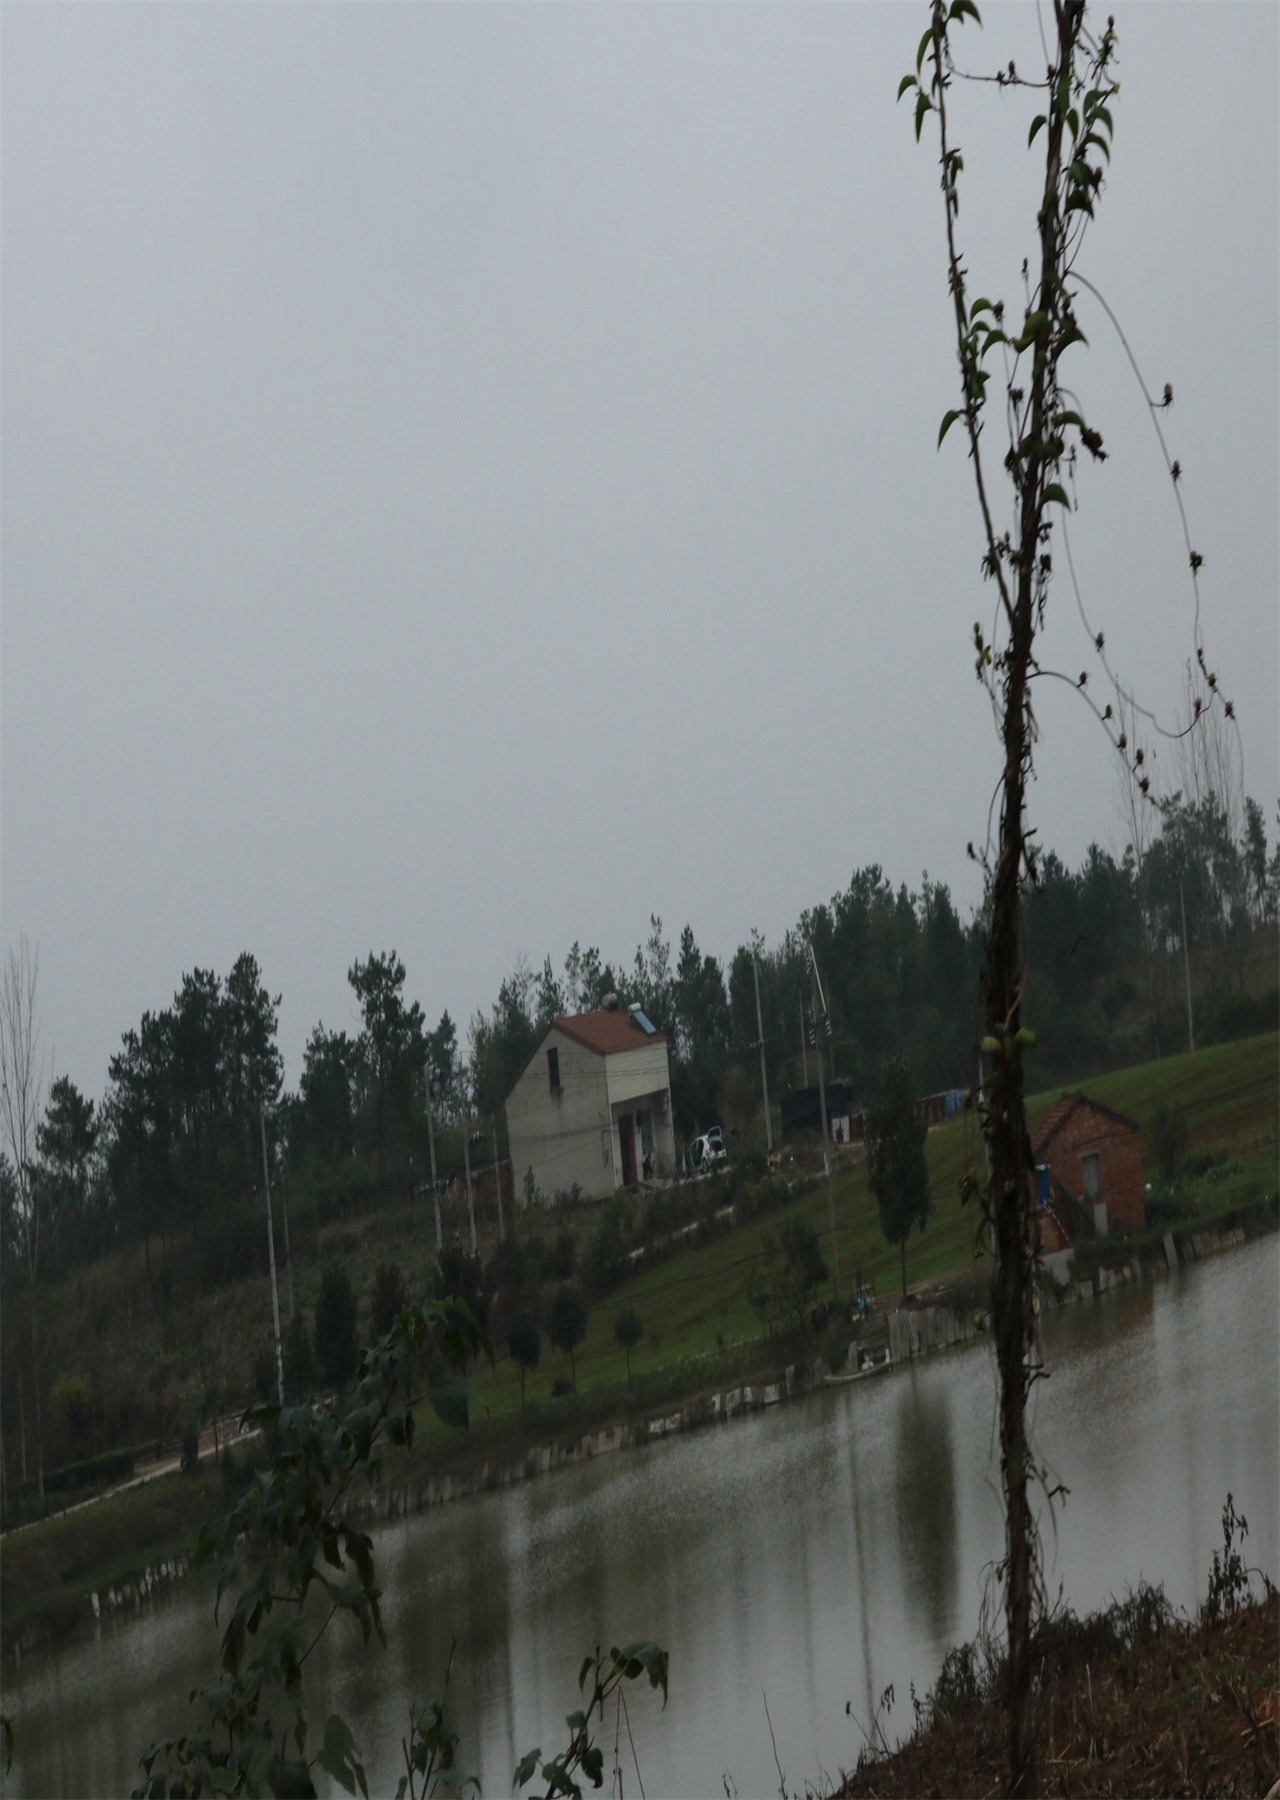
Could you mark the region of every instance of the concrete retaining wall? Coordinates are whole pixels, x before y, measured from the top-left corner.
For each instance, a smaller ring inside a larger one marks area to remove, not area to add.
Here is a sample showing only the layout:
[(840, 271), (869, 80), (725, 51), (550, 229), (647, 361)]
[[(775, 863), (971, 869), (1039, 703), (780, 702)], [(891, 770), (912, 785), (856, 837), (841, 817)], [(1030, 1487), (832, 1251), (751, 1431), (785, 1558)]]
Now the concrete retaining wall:
[(1135, 1253), (1131, 1260), (1113, 1267), (1101, 1266), (1089, 1273), (1078, 1275), (1073, 1272), (1074, 1252), (1067, 1250), (1045, 1260), (1045, 1269), (1053, 1277), (1048, 1289), (1060, 1304), (1084, 1302), (1149, 1275), (1161, 1275), (1180, 1266), (1187, 1266), (1249, 1241), (1246, 1233), (1240, 1226), (1227, 1229), (1183, 1230), (1165, 1233), (1157, 1244), (1145, 1246), (1141, 1254)]
[(531, 1449), (515, 1462), (482, 1464), (465, 1474), (449, 1474), (393, 1484), (383, 1483), (364, 1498), (359, 1511), (366, 1520), (379, 1521), (408, 1516), (468, 1495), (503, 1489), (534, 1476), (580, 1464), (601, 1456), (749, 1415), (820, 1385), (828, 1370), (820, 1360), (809, 1368), (788, 1367), (784, 1382), (733, 1388), (694, 1400), (675, 1412), (636, 1423), (613, 1426), (575, 1438)]
[(896, 1311), (888, 1316), (888, 1348), (892, 1362), (898, 1363), (972, 1341), (977, 1334), (977, 1328), (973, 1319), (967, 1315), (957, 1316), (948, 1306), (931, 1306)]

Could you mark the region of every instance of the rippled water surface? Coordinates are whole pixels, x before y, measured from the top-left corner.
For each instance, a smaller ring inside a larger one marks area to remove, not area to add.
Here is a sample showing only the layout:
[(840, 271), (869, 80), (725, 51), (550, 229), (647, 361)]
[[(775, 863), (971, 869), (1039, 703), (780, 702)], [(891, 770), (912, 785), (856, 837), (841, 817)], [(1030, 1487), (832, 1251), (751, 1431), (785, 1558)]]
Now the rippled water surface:
[[(610, 1457), (382, 1529), (376, 1541), (390, 1644), (363, 1653), (353, 1632), (327, 1642), (324, 1703), (344, 1711), (365, 1748), (372, 1792), (394, 1792), (410, 1699), (436, 1691), (455, 1637), (453, 1709), (463, 1732), (463, 1760), (489, 1793), (507, 1793), (520, 1753), (561, 1744), (581, 1657), (592, 1645), (652, 1636), (671, 1650), (671, 1701), (664, 1714), (648, 1691), (630, 1696), (630, 1726), (649, 1795), (709, 1795), (777, 1792), (770, 1723), (791, 1788), (853, 1763), (878, 1697), (890, 1683), (898, 1696), (887, 1729), (910, 1728), (909, 1683), (925, 1691), (947, 1646), (976, 1630), (986, 1571), (1001, 1549), (992, 1358), (985, 1344), (724, 1426)], [(1274, 1237), (1199, 1267), (1044, 1319), (1044, 1350), (1053, 1377), (1036, 1390), (1037, 1444), (1071, 1495), (1045, 1530), (1049, 1575), (1079, 1611), (1147, 1576), (1185, 1607), (1202, 1595), (1228, 1488), (1250, 1523), (1250, 1561), (1280, 1570), (1280, 1266)], [(153, 1736), (183, 1728), (188, 1689), (215, 1667), (210, 1588), (193, 1582), (145, 1612), (5, 1671), (5, 1709), (15, 1717), (17, 1752), (6, 1795), (127, 1793), (137, 1776), (136, 1753)], [(621, 1739), (626, 1792), (639, 1793), (624, 1724)]]

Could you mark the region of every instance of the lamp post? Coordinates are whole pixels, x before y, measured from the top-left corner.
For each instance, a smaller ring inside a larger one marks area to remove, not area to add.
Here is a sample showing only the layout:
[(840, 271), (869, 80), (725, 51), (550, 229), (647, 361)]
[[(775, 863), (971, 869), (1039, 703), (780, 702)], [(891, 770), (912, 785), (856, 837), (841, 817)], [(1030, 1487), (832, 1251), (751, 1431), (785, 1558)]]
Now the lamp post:
[(835, 1222), (832, 1174), (828, 1136), (828, 1120), (825, 1088), (826, 1084), (821, 1045), (821, 1035), (824, 1031), (830, 1041), (831, 1025), (812, 944), (808, 948), (814, 1003), (815, 1045), (818, 1061), (818, 1081), (823, 1149), (824, 1171), (827, 1184), (830, 1234), (832, 1251), (834, 1294), (836, 1304), (840, 1299), (839, 1264)]
[(284, 1407), (284, 1384), (279, 1301), (274, 1243), (274, 1237), (269, 1173), (265, 1129), (265, 1114), (260, 1110), (260, 1129), (265, 1199), (266, 1199), (270, 1272), (272, 1293), (274, 1332), (276, 1354), (278, 1398), (280, 1406)]
[(434, 1134), (431, 1076), (429, 1066), (424, 1077), (424, 1084), (430, 1156), (431, 1182), (438, 1258), (442, 1251), (443, 1245), (442, 1227)]
[(465, 1182), (470, 1233), (471, 1253), (473, 1257), (477, 1254), (477, 1237), (473, 1187), (469, 1149), (470, 1135), (470, 1119), (464, 1123), (463, 1137)]
[(766, 1062), (761, 1010), (757, 955), (759, 933), (753, 928), (752, 933), (752, 951), (753, 973), (758, 1034), (758, 1043), (765, 1123), (767, 1152), (771, 1157), (773, 1150), (772, 1130), (767, 1079)]
[(494, 1159), (494, 1172), (499, 1232), (500, 1241), (505, 1241), (505, 1224), (501, 1192), (501, 1180), (497, 1123), (495, 1116), (491, 1121)]

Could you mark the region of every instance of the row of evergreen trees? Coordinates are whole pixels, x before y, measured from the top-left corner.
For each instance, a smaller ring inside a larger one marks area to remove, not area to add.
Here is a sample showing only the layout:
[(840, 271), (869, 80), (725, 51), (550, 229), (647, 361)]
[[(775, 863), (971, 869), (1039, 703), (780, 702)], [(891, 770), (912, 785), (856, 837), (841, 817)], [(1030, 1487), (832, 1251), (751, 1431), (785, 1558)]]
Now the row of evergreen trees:
[[(523, 958), (501, 984), (493, 1007), (474, 1012), (465, 1055), (448, 1012), (429, 1030), (421, 1004), (406, 997), (407, 970), (394, 950), (355, 961), (347, 973), (362, 1019), (358, 1034), (314, 1026), (296, 1090), (286, 1092), (277, 1041), (278, 1007), (252, 954), (241, 955), (225, 977), (199, 968), (183, 976), (170, 1006), (125, 1032), (98, 1104), (62, 1076), (50, 1086), (33, 1156), (2, 1159), (4, 1273), (12, 1280), (36, 1236), (45, 1266), (81, 1260), (127, 1238), (166, 1250), (176, 1237), (208, 1245), (211, 1275), (219, 1273), (219, 1239), (233, 1266), (236, 1219), (262, 1181), (264, 1120), (270, 1167), (365, 1186), (369, 1196), (427, 1178), (429, 1098), (441, 1176), (461, 1166), (464, 1128), (505, 1145), (502, 1103), (550, 1019), (597, 1006), (608, 991), (641, 1007), (670, 1040), (675, 1124), (686, 1138), (716, 1121), (747, 1123), (758, 1109), (756, 970), (772, 1094), (817, 1079), (804, 1010), (810, 987), (805, 946), (811, 943), (822, 973), (834, 1032), (826, 1068), (848, 1077), (865, 1102), (887, 1056), (904, 1056), (925, 1092), (966, 1084), (973, 1070), (982, 913), (962, 921), (945, 886), (926, 877), (914, 892), (873, 866), (855, 870), (846, 889), (806, 911), (775, 947), (741, 945), (726, 964), (701, 949), (688, 925), (673, 948), (657, 916), (629, 965), (608, 965), (597, 950), (574, 944), (559, 971), (547, 957), (537, 973)], [(1199, 1042), (1274, 1024), (1275, 995), (1245, 992), (1243, 955), (1254, 929), (1276, 920), (1280, 851), (1268, 857), (1260, 808), (1246, 800), (1239, 832), (1211, 795), (1197, 802), (1167, 801), (1152, 842), (1118, 861), (1095, 844), (1074, 872), (1050, 851), (1042, 856), (1027, 907), (1028, 1009), (1036, 1024), (1045, 1083), (1186, 1047), (1183, 927), (1199, 973)]]
[[(817, 1079), (803, 1011), (809, 989), (806, 944), (814, 946), (834, 1028), (825, 1068), (849, 1077), (864, 1105), (890, 1057), (906, 1058), (923, 1093), (966, 1084), (972, 1075), (983, 916), (961, 920), (946, 887), (925, 877), (917, 891), (893, 886), (876, 866), (855, 870), (846, 889), (805, 912), (776, 946), (741, 944), (726, 964), (702, 949), (687, 925), (673, 948), (658, 917), (629, 964), (608, 965), (596, 948), (573, 945), (561, 969), (519, 961), (490, 1008), (473, 1014), (465, 1053), (447, 1011), (430, 1030), (420, 1004), (406, 997), (407, 970), (394, 950), (355, 961), (347, 973), (361, 1018), (357, 1034), (314, 1026), (296, 1089), (287, 1091), (277, 1042), (279, 1006), (251, 953), (240, 956), (226, 975), (198, 968), (183, 976), (170, 1005), (125, 1032), (99, 1102), (61, 1075), (41, 1095), (28, 1132), (0, 1146), (0, 1241), (8, 1355), (3, 1381), (24, 1380), (37, 1444), (43, 1382), (37, 1298), (52, 1280), (81, 1276), (90, 1260), (122, 1243), (142, 1243), (151, 1281), (168, 1283), (171, 1253), (180, 1246), (185, 1280), (206, 1288), (258, 1269), (263, 1256), (260, 1199), (264, 1160), (313, 1223), (423, 1185), (431, 1162), (428, 1103), (440, 1176), (462, 1167), (464, 1131), (483, 1134), (474, 1153), (488, 1161), (490, 1133), (503, 1149), (502, 1101), (550, 1019), (597, 1006), (609, 991), (641, 1007), (669, 1036), (676, 1129), (688, 1138), (715, 1121), (747, 1133), (760, 1130), (756, 972), (772, 1096)], [(1280, 853), (1268, 855), (1260, 808), (1245, 800), (1237, 826), (1213, 794), (1164, 804), (1153, 832), (1118, 860), (1094, 845), (1074, 872), (1052, 853), (1042, 855), (1027, 907), (1027, 1015), (1038, 1031), (1037, 1071), (1046, 1085), (1187, 1046), (1184, 947), (1194, 974), (1197, 1042), (1275, 1026), (1274, 947), (1268, 984), (1245, 980), (1255, 930), (1276, 924)]]

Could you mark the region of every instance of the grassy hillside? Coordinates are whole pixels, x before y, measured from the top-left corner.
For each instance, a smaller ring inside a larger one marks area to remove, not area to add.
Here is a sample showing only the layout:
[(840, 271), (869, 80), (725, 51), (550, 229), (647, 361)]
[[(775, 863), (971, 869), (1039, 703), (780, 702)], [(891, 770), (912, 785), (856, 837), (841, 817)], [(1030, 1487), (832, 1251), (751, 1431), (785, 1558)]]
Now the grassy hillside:
[[(473, 1433), (454, 1433), (425, 1417), (413, 1456), (416, 1466), (517, 1455), (530, 1443), (571, 1436), (611, 1421), (655, 1416), (714, 1386), (771, 1378), (796, 1349), (785, 1342), (766, 1343), (744, 1293), (745, 1276), (786, 1211), (751, 1219), (646, 1269), (591, 1305), (586, 1340), (576, 1353), (578, 1396), (550, 1399), (551, 1383), (569, 1372), (568, 1360), (544, 1345), (542, 1366), (529, 1378), (523, 1410), (515, 1367), (505, 1355), (477, 1374)], [(64, 1348), (89, 1345), (100, 1358), (99, 1379), (143, 1386), (193, 1408), (212, 1383), (226, 1406), (253, 1398), (250, 1363), (270, 1331), (270, 1296), (262, 1278), (148, 1307), (141, 1268), (121, 1255), (88, 1272), (80, 1300), (70, 1283), (49, 1315), (62, 1323)], [(1206, 1218), (1276, 1193), (1280, 1127), (1280, 1038), (1269, 1035), (1119, 1072), (1082, 1085), (1092, 1096), (1138, 1120), (1149, 1174), (1154, 1174), (1156, 1109), (1175, 1099), (1188, 1119), (1188, 1172), (1177, 1191)], [(210, 1467), (195, 1481), (175, 1475), (2, 1541), (5, 1640), (35, 1611), (56, 1623), (77, 1616), (89, 1589), (191, 1539), (197, 1521), (218, 1505), (218, 1477)], [(339, 1255), (366, 1302), (378, 1262), (400, 1261), (413, 1293), (425, 1293), (435, 1256), (430, 1209), (402, 1207), (329, 1226), (295, 1249), (296, 1303), (311, 1313), (325, 1259)], [(958, 1182), (981, 1148), (973, 1122), (962, 1118), (931, 1131), (926, 1147), (935, 1206), (926, 1233), (910, 1242), (908, 1274), (913, 1286), (971, 1265), (976, 1219), (958, 1200)], [(856, 1271), (890, 1303), (898, 1285), (898, 1254), (884, 1243), (858, 1150), (838, 1151), (833, 1182), (842, 1283), (847, 1294)], [(640, 1314), (645, 1334), (632, 1355), (632, 1386), (613, 1333), (614, 1319), (628, 1305)], [(811, 1221), (829, 1252), (826, 1184), (810, 1182), (794, 1208)], [(595, 1228), (600, 1209), (584, 1208), (566, 1218), (584, 1241)], [(1036, 1095), (1029, 1105), (1033, 1126), (1059, 1098), (1057, 1090)], [(542, 1218), (520, 1220), (521, 1232), (548, 1226)]]
[[(113, 1254), (46, 1297), (46, 1368), (92, 1376), (102, 1431), (113, 1444), (177, 1433), (192, 1423), (236, 1410), (257, 1398), (253, 1366), (271, 1347), (271, 1299), (265, 1272), (213, 1290), (200, 1288), (193, 1262), (173, 1255), (169, 1279), (149, 1284), (138, 1248)], [(1214, 1211), (1275, 1186), (1280, 1136), (1280, 1040), (1273, 1034), (1147, 1064), (1078, 1085), (1140, 1123), (1148, 1179), (1155, 1175), (1155, 1118), (1160, 1102), (1176, 1100), (1188, 1121), (1188, 1162), (1221, 1159), (1182, 1184), (1202, 1207)], [(626, 1305), (640, 1313), (645, 1335), (632, 1356), (633, 1373), (653, 1373), (675, 1362), (761, 1335), (744, 1293), (745, 1276), (782, 1216), (772, 1212), (675, 1254), (592, 1303), (586, 1341), (575, 1357), (580, 1392), (622, 1380), (625, 1363), (613, 1337), (613, 1320)], [(346, 1269), (360, 1298), (362, 1331), (367, 1335), (369, 1300), (378, 1263), (398, 1262), (414, 1297), (428, 1293), (436, 1255), (430, 1205), (400, 1203), (321, 1226), (301, 1208), (293, 1221), (294, 1297), (297, 1309), (311, 1319), (324, 1266), (336, 1261)], [(964, 1117), (931, 1131), (927, 1147), (934, 1207), (927, 1231), (908, 1245), (908, 1278), (915, 1285), (970, 1261), (977, 1218), (958, 1202), (958, 1183), (981, 1150), (975, 1123)], [(897, 1288), (898, 1256), (883, 1241), (857, 1146), (835, 1151), (833, 1186), (841, 1283), (847, 1293), (857, 1272), (884, 1296)], [(598, 1225), (599, 1209), (589, 1206), (561, 1214), (519, 1218), (518, 1232), (570, 1230), (584, 1248)], [(506, 1358), (479, 1384), (482, 1403), (499, 1413), (520, 1404), (515, 1370)], [(813, 1224), (830, 1261), (827, 1188), (820, 1182), (797, 1201), (797, 1210)], [(529, 1378), (529, 1394), (544, 1397), (569, 1364), (544, 1342), (542, 1366)], [(1029, 1102), (1033, 1127), (1059, 1096), (1053, 1089)], [(482, 1256), (493, 1248), (496, 1221), (482, 1221)], [(707, 1184), (698, 1184), (697, 1200), (710, 1211)], [(281, 1280), (282, 1309), (288, 1322), (287, 1288)]]
[[(1188, 1122), (1188, 1159), (1221, 1158), (1208, 1170), (1179, 1184), (1207, 1216), (1276, 1189), (1280, 1123), (1280, 1037), (1268, 1035), (1118, 1072), (1081, 1085), (1091, 1096), (1138, 1120), (1148, 1180), (1156, 1177), (1155, 1122), (1158, 1104), (1176, 1099)], [(592, 1308), (586, 1342), (576, 1353), (579, 1391), (620, 1380), (624, 1362), (613, 1336), (613, 1320), (626, 1305), (640, 1313), (646, 1336), (631, 1358), (633, 1372), (652, 1372), (670, 1363), (761, 1335), (744, 1293), (745, 1275), (780, 1222), (777, 1214), (753, 1220), (626, 1282)], [(971, 1262), (977, 1221), (972, 1209), (960, 1205), (959, 1181), (981, 1151), (975, 1122), (963, 1117), (932, 1130), (926, 1148), (934, 1206), (926, 1233), (908, 1243), (908, 1278), (913, 1286)], [(836, 1152), (833, 1181), (841, 1282), (847, 1294), (857, 1270), (887, 1298), (898, 1290), (899, 1254), (884, 1242), (859, 1149), (851, 1147)], [(506, 1361), (480, 1382), (480, 1398), (496, 1412), (519, 1404), (518, 1382)], [(830, 1238), (825, 1184), (798, 1200), (797, 1209), (815, 1226), (828, 1261)], [(545, 1389), (553, 1373), (568, 1373), (568, 1360), (544, 1349), (544, 1363), (529, 1385)], [(1061, 1095), (1057, 1089), (1036, 1095), (1028, 1107), (1033, 1128)]]

